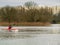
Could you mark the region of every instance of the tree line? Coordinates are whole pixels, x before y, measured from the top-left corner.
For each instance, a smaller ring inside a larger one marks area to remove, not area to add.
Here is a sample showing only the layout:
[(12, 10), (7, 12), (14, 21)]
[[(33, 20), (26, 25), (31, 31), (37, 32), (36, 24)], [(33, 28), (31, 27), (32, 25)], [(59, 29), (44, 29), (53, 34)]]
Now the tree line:
[(41, 7), (40, 9), (34, 8), (26, 9), (23, 7), (22, 7), (18, 9), (14, 7), (13, 7), (5, 6), (7, 7), (2, 7), (0, 10), (0, 21), (5, 22), (10, 22), (8, 23), (15, 22), (47, 22), (52, 20), (53, 12), (52, 14), (52, 9), (47, 7), (45, 8)]
[(36, 3), (32, 2), (26, 2), (24, 5), (27, 7), (21, 6), (19, 8), (8, 6), (7, 6), (0, 8), (0, 22), (9, 22), (7, 23), (15, 22), (19, 22), (17, 23), (22, 22), (51, 22), (53, 17), (53, 12), (51, 8), (47, 7), (44, 8), (44, 7), (39, 8), (39, 9), (35, 7), (39, 7), (38, 6)]

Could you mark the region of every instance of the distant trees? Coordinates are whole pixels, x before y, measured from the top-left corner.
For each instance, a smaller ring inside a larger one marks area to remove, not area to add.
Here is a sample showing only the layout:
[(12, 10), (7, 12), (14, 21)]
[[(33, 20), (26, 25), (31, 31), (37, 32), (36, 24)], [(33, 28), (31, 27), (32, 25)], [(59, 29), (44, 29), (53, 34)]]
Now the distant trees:
[(41, 18), (40, 18), (42, 22), (47, 22), (52, 21), (52, 16), (53, 18), (52, 14), (53, 16), (52, 9), (51, 8), (45, 7), (46, 8), (42, 8), (40, 9), (40, 13), (41, 17), (40, 15)]
[(25, 16), (26, 18), (26, 9), (24, 7), (20, 7), (22, 8), (16, 11), (18, 11), (17, 17), (18, 15), (18, 20), (17, 18), (18, 22), (25, 22), (26, 20)]
[(53, 15), (53, 17), (52, 21), (56, 21), (56, 23), (60, 23), (60, 10), (59, 12)]
[(48, 8), (43, 8), (37, 9), (35, 8), (26, 10), (23, 6), (22, 8), (18, 10), (13, 7), (4, 7), (0, 9), (0, 13), (2, 21), (5, 21), (10, 23), (11, 22), (47, 22), (52, 20), (52, 10)]
[(56, 15), (55, 20), (58, 22), (60, 22), (60, 10), (59, 13)]
[(16, 15), (17, 11), (12, 7), (7, 6), (5, 7), (4, 7), (0, 9), (0, 13), (2, 20), (3, 21), (8, 22), (11, 23), (9, 22), (14, 22), (16, 18)]
[[(3, 7), (0, 9), (0, 16), (2, 21), (5, 22), (11, 23), (12, 22), (50, 22), (51, 21), (53, 16), (51, 15), (53, 15), (52, 10), (52, 9), (48, 7), (42, 8), (44, 7), (39, 8), (39, 9), (33, 7), (33, 6), (36, 6), (37, 4), (33, 2), (27, 2), (26, 1), (25, 6), (29, 7), (28, 8), (27, 10), (25, 7), (20, 6), (20, 8), (12, 7), (9, 6)], [(34, 8), (30, 8), (30, 7), (32, 7)]]

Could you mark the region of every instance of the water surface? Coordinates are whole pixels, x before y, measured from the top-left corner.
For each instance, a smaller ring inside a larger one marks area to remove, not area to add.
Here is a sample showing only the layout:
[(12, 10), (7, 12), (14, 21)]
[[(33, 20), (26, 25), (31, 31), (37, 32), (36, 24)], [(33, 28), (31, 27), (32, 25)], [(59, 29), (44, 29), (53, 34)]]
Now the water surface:
[(12, 28), (16, 28), (23, 29), (18, 31), (20, 32), (11, 32), (5, 31), (1, 31), (2, 28), (8, 28), (6, 27), (1, 26), (3, 27), (0, 26), (0, 45), (60, 45), (60, 25), (58, 24), (54, 24), (50, 26), (45, 27), (47, 26), (43, 27), (35, 26), (34, 27), (32, 26), (28, 27), (30, 26), (24, 26), (26, 27), (22, 26), (18, 27), (14, 27)]

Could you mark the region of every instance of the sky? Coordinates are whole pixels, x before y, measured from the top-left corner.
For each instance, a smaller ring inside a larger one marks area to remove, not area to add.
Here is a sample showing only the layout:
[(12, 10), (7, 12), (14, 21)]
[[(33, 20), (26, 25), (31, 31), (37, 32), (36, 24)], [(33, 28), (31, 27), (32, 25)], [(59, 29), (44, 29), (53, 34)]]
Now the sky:
[(38, 5), (42, 5), (51, 6), (56, 6), (56, 5), (60, 6), (60, 0), (0, 0), (0, 7), (3, 6), (9, 5), (10, 6), (15, 6), (24, 5), (24, 3), (28, 1), (32, 1), (38, 4)]

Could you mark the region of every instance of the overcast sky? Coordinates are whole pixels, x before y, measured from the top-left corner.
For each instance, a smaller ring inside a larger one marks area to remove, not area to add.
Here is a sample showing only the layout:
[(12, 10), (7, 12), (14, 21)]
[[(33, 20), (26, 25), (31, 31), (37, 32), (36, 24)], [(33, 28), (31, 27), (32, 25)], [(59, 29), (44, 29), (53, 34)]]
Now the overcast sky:
[(8, 5), (13, 6), (23, 5), (24, 3), (28, 1), (32, 1), (38, 4), (39, 5), (43, 5), (52, 6), (59, 5), (60, 7), (60, 0), (0, 0), (0, 6), (4, 6)]

